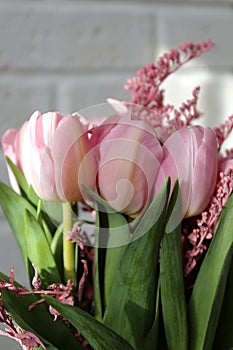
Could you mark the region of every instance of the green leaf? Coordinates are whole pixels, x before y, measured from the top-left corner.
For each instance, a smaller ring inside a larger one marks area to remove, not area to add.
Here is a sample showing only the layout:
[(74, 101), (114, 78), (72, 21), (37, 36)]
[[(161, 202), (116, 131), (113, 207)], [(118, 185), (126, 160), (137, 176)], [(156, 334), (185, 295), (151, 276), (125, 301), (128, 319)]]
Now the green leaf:
[(15, 177), (24, 197), (30, 201), (30, 202), (36, 206), (37, 206), (39, 199), (39, 198), (36, 194), (31, 185), (28, 185), (28, 184), (25, 178), (22, 173), (16, 165), (12, 162), (10, 158), (6, 157), (6, 160)]
[(24, 176), (17, 166), (9, 159), (11, 158), (6, 157), (7, 162), (13, 173), (18, 183), (22, 196), (23, 197), (27, 200), (38, 210), (38, 206), (39, 208), (39, 212), (41, 213), (42, 217), (42, 223), (44, 227), (46, 226), (48, 231), (54, 231), (55, 227), (53, 223), (49, 217), (53, 218), (51, 211), (51, 207), (55, 213), (55, 210), (58, 217), (58, 213), (60, 213), (59, 209), (61, 208), (61, 204), (58, 202), (42, 201), (35, 192), (32, 186), (28, 184)]
[(59, 312), (77, 329), (79, 330), (82, 335), (90, 344), (95, 350), (117, 350), (121, 349), (128, 350), (133, 350), (131, 346), (123, 339), (117, 334), (107, 327), (98, 321), (88, 313), (76, 307), (64, 304), (52, 298), (46, 296), (44, 297), (48, 304), (55, 308)]
[[(106, 263), (106, 254), (108, 255), (106, 248), (108, 246), (119, 246), (119, 238), (122, 240), (124, 233), (121, 234), (118, 229), (118, 238), (116, 232), (116, 227), (111, 229), (111, 225), (117, 225), (119, 228), (119, 224), (114, 223), (116, 220), (116, 218), (122, 218), (119, 220), (125, 220), (121, 214), (115, 212), (115, 210), (103, 199), (96, 193), (84, 185), (82, 185), (86, 192), (96, 201), (97, 207), (97, 214), (95, 240), (96, 241), (95, 246), (94, 274), (95, 281), (94, 285), (95, 305), (95, 317), (100, 320), (102, 320), (105, 310), (105, 306), (108, 301), (108, 297), (111, 289), (110, 281), (109, 270), (105, 271)], [(120, 248), (114, 250), (116, 255), (120, 255)], [(115, 260), (112, 253), (111, 260)], [(107, 283), (105, 286), (105, 277), (106, 276)], [(128, 236), (127, 238), (127, 244), (128, 242)], [(110, 264), (110, 262), (108, 256), (108, 260)], [(108, 221), (111, 220), (111, 223)], [(113, 261), (112, 266), (113, 268)]]
[(163, 238), (160, 259), (160, 273), (161, 295), (162, 308), (165, 332), (168, 348), (175, 350), (184, 350), (188, 349), (188, 328), (186, 304), (185, 297), (183, 275), (182, 257), (181, 236), (181, 230), (179, 225), (173, 232), (165, 233)]
[(173, 188), (167, 212), (166, 234), (174, 231), (178, 227), (182, 220), (182, 202), (181, 195), (179, 187), (179, 182), (177, 179)]
[[(49, 346), (51, 345), (47, 346), (46, 345), (46, 350), (57, 350), (57, 348), (53, 346)], [(44, 350), (41, 346), (40, 347), (34, 348), (32, 349), (35, 350)]]
[(64, 276), (63, 257), (63, 224), (59, 225), (53, 237), (50, 247), (60, 276)]
[(214, 343), (213, 348), (213, 350), (217, 350), (219, 349), (224, 350), (228, 350), (233, 348), (233, 334), (232, 330), (233, 320), (233, 268), (233, 260), (232, 258), (231, 265), (229, 271), (228, 276), (225, 293), (224, 296), (222, 308), (218, 324)]
[(108, 238), (106, 253), (104, 275), (104, 310), (108, 305), (112, 289), (113, 284), (115, 279), (115, 273), (112, 271), (117, 271), (119, 267), (122, 256), (126, 248), (126, 243), (129, 243), (130, 239), (129, 227), (128, 223), (124, 217), (120, 214), (116, 213), (109, 213), (108, 216), (108, 221), (109, 225), (108, 232), (109, 237)]
[(142, 349), (142, 342), (152, 326), (155, 318), (155, 311), (157, 282), (158, 278), (157, 273), (157, 263), (161, 237), (164, 231), (166, 208), (170, 186), (170, 182), (167, 182), (145, 213), (135, 231), (133, 240), (127, 245), (120, 262), (119, 268), (115, 273), (115, 280), (113, 285), (111, 294), (104, 318), (104, 323), (110, 327), (125, 339), (136, 349)]
[(190, 350), (210, 350), (212, 348), (223, 300), (225, 288), (233, 253), (233, 195), (228, 200), (226, 205), (223, 210), (217, 230), (213, 238), (195, 282), (190, 301), (188, 313), (189, 313), (190, 339)]
[[(34, 295), (24, 295), (20, 296), (16, 295), (12, 292), (7, 290), (2, 290), (1, 294), (4, 304), (6, 308), (13, 318), (18, 325), (24, 329), (32, 332), (40, 338), (42, 342), (51, 346), (52, 344), (56, 349), (63, 350), (69, 350), (73, 349), (78, 350), (83, 350), (83, 347), (81, 345), (73, 335), (71, 330), (64, 324), (62, 320), (54, 321), (52, 316), (49, 312), (46, 304), (42, 303), (33, 308), (33, 310), (29, 311), (29, 306), (33, 304), (39, 300), (39, 297)], [(6, 276), (0, 273), (0, 277), (6, 281), (10, 280)], [(20, 286), (19, 283), (15, 285)]]
[(156, 299), (155, 318), (153, 324), (151, 328), (148, 333), (143, 340), (142, 349), (145, 350), (151, 350), (153, 347), (153, 350), (157, 350), (158, 348), (158, 340), (159, 336), (161, 339), (161, 334), (159, 334), (159, 330), (160, 314), (160, 304), (161, 300), (160, 291), (160, 281), (158, 281), (157, 291), (156, 295)]
[[(101, 207), (99, 204), (99, 209), (96, 213), (96, 225), (95, 240), (96, 248), (95, 246), (94, 263), (94, 296), (95, 312), (95, 316), (98, 320), (102, 320), (104, 311), (104, 278), (105, 268), (106, 248), (102, 248), (103, 244), (103, 240), (107, 238), (100, 234), (104, 227), (106, 230), (108, 226), (108, 221), (107, 214), (101, 211)], [(101, 227), (99, 226), (101, 222)]]
[(49, 243), (51, 244), (52, 240), (52, 235), (50, 231), (48, 226), (47, 225), (46, 221), (43, 220), (43, 215), (41, 205), (42, 207), (42, 202), (43, 201), (39, 200), (37, 210), (37, 215), (36, 220), (43, 229), (44, 232)]
[(100, 204), (104, 209), (105, 207), (105, 212), (111, 213), (115, 213), (115, 210), (111, 207), (107, 201), (106, 201), (96, 193), (87, 187), (86, 185), (82, 184), (82, 186), (87, 193), (96, 201), (96, 203)]
[(31, 214), (25, 208), (25, 237), (27, 249), (27, 256), (30, 262), (34, 264), (37, 269), (42, 282), (43, 287), (47, 288), (49, 284), (56, 283), (60, 283), (61, 281), (57, 267), (46, 236), (42, 228)]
[(19, 195), (12, 189), (2, 182), (0, 180), (0, 203), (2, 207), (4, 213), (11, 227), (16, 239), (23, 258), (25, 263), (26, 268), (28, 265), (27, 256), (26, 241), (25, 234), (24, 211), (25, 207), (35, 218), (36, 216), (36, 211), (34, 207), (25, 199)]
[(97, 216), (98, 220), (97, 224), (98, 230), (96, 234), (95, 263), (95, 293), (96, 317), (101, 320), (104, 314), (111, 292), (112, 287), (115, 277), (114, 271), (118, 269), (121, 257), (125, 248), (125, 244), (129, 243), (130, 239), (129, 226), (127, 220), (119, 213), (107, 213), (107, 208), (103, 208), (103, 205), (98, 204)]
[(121, 214), (116, 212), (108, 203), (97, 194), (84, 185), (82, 186), (88, 194), (97, 202), (97, 211), (96, 234), (95, 261), (94, 265), (95, 269), (94, 276), (95, 274), (95, 281), (94, 285), (95, 291), (95, 315), (97, 319), (101, 320), (104, 314), (105, 308), (111, 292), (112, 284), (114, 277), (113, 271), (117, 268), (120, 257), (125, 247), (122, 247), (122, 245), (129, 243), (129, 233), (128, 224), (125, 218)]
[(181, 200), (178, 180), (175, 184), (171, 197), (167, 213), (166, 233), (163, 237), (160, 258), (160, 275), (161, 297), (162, 310), (164, 327), (167, 344), (169, 349), (180, 350), (184, 350), (188, 349), (188, 325), (187, 312), (183, 274), (182, 249), (180, 220), (181, 210)]

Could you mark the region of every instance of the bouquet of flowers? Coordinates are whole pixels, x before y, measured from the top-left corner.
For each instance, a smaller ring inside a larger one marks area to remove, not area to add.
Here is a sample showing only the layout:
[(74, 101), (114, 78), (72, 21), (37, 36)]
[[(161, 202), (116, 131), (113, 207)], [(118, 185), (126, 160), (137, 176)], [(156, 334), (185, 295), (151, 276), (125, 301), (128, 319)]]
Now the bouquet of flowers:
[(131, 92), (131, 102), (109, 99), (100, 114), (95, 107), (89, 120), (79, 113), (64, 116), (54, 112), (43, 114), (36, 112), (17, 130), (9, 130), (2, 136), (2, 145), (6, 158), (12, 188), (0, 182), (0, 203), (17, 241), (30, 280), (28, 289), (16, 282), (13, 267), (8, 277), (0, 272), (0, 321), (6, 325), (0, 334), (13, 338), (20, 343), (23, 349), (76, 350), (83, 349), (108, 350), (150, 350), (155, 349), (190, 350), (233, 349), (233, 196), (233, 148), (224, 152), (222, 146), (233, 128), (233, 115), (220, 126), (212, 129), (197, 124), (200, 113), (197, 107), (199, 86), (193, 90), (192, 97), (178, 108), (165, 102), (162, 84), (168, 76), (190, 60), (210, 50), (214, 44), (209, 40), (198, 44), (186, 43), (162, 56), (156, 64), (150, 63), (138, 71), (136, 77), (128, 80), (125, 89)]

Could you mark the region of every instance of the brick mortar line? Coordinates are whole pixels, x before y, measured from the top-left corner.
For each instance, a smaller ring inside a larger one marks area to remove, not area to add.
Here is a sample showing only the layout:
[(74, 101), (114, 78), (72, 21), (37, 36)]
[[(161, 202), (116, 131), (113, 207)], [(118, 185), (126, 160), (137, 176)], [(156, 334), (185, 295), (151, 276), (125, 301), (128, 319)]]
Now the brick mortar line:
[[(16, 69), (10, 69), (6, 70), (4, 69), (0, 69), (0, 78), (25, 78), (36, 77), (44, 79), (53, 78), (59, 78), (63, 77), (76, 79), (76, 77), (85, 78), (92, 78), (94, 77), (99, 78), (122, 77), (126, 74), (130, 74), (136, 75), (137, 69), (141, 68), (145, 64), (150, 62), (143, 62), (140, 66), (130, 66), (123, 69), (104, 69), (106, 68), (96, 69), (82, 68), (73, 70), (47, 69), (34, 69), (30, 70)], [(189, 67), (185, 67), (177, 72), (179, 73), (184, 71), (189, 73), (194, 71), (198, 72), (199, 71), (201, 72), (207, 69), (212, 73), (233, 73), (233, 66), (229, 65), (221, 66), (214, 64), (210, 64), (207, 59), (205, 64), (193, 65)]]
[[(77, 9), (83, 13), (96, 14), (96, 10), (101, 10), (100, 15), (111, 14), (115, 14), (114, 11), (118, 11), (119, 15), (121, 13), (131, 14), (150, 15), (151, 9), (158, 9), (166, 7), (179, 7), (186, 8), (190, 7), (195, 8), (206, 7), (207, 9), (232, 8), (233, 4), (233, 1), (228, 1), (223, 3), (219, 1), (199, 1), (190, 0), (190, 2), (178, 1), (174, 2), (169, 0), (164, 3), (162, 0), (154, 4), (152, 1), (144, 2), (142, 5), (139, 0), (133, 2), (120, 0), (120, 1), (107, 2), (103, 1), (93, 1), (93, 0), (85, 2), (83, 1), (77, 3), (73, 0), (69, 1), (60, 1), (60, 0), (48, 3), (46, 2), (43, 3), (39, 0), (34, 0), (33, 3), (28, 0), (11, 0), (10, 3), (5, 1), (0, 3), (0, 8), (4, 9), (10, 9), (18, 11), (27, 12), (35, 9), (38, 13), (43, 11), (56, 13), (73, 10)], [(61, 8), (55, 7), (56, 4), (62, 4)], [(24, 3), (27, 7), (23, 8)]]
[(142, 62), (142, 64), (138, 66), (133, 65), (131, 66), (125, 66), (121, 68), (113, 67), (94, 68), (84, 67), (77, 68), (68, 70), (69, 69), (65, 69), (39, 68), (27, 69), (7, 68), (9, 69), (0, 68), (0, 75), (4, 76), (8, 76), (13, 75), (18, 77), (19, 76), (43, 75), (44, 76), (71, 76), (75, 75), (86, 76), (86, 75), (93, 76), (99, 76), (104, 75), (102, 76), (118, 75), (135, 72), (136, 75), (136, 70), (140, 68), (145, 64), (150, 62)]

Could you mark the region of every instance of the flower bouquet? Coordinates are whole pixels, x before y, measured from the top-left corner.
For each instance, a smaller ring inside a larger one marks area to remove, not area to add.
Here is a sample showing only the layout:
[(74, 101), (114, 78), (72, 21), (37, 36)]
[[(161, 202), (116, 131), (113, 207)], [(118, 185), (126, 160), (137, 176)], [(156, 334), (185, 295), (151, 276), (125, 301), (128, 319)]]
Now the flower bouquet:
[(0, 203), (17, 241), (28, 274), (30, 286), (26, 288), (15, 281), (13, 267), (8, 276), (0, 273), (0, 320), (6, 327), (0, 334), (13, 338), (20, 343), (23, 349), (76, 350), (83, 349), (108, 350), (151, 350), (157, 349), (188, 350), (233, 349), (233, 196), (233, 149), (223, 152), (223, 142), (228, 138), (233, 126), (233, 115), (225, 123), (212, 129), (197, 124), (200, 114), (197, 107), (199, 87), (194, 88), (191, 98), (178, 109), (165, 102), (162, 84), (167, 77), (188, 61), (210, 50), (213, 45), (210, 40), (198, 44), (186, 43), (162, 56), (156, 64), (150, 63), (138, 71), (136, 77), (128, 80), (126, 87), (132, 97), (130, 102), (109, 99), (107, 104), (92, 109), (87, 120), (82, 112), (64, 116), (58, 113), (34, 114), (17, 130), (9, 130), (2, 136), (2, 145), (6, 158), (12, 188), (0, 182)]

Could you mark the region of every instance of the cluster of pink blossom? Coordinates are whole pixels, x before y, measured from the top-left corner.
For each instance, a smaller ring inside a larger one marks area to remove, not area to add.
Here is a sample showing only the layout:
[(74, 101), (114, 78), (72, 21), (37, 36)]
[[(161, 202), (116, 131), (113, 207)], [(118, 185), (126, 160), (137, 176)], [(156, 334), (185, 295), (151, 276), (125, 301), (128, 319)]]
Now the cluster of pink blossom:
[[(162, 56), (156, 65), (152, 63), (139, 70), (137, 77), (129, 80), (125, 88), (132, 93), (132, 102), (119, 102), (110, 101), (117, 112), (98, 125), (92, 121), (89, 122), (78, 114), (62, 116), (58, 113), (49, 113), (43, 114), (36, 112), (23, 125), (19, 130), (7, 130), (2, 139), (3, 150), (21, 171), (38, 196), (46, 200), (79, 202), (89, 198), (82, 185), (96, 192), (116, 211), (122, 213), (129, 222), (142, 214), (161, 188), (168, 176), (170, 175), (172, 187), (178, 177), (182, 202), (181, 215), (183, 227), (184, 267), (186, 279), (190, 279), (191, 274), (201, 260), (215, 231), (221, 211), (232, 190), (232, 175), (233, 151), (229, 151), (226, 156), (221, 155), (221, 146), (228, 137), (233, 127), (233, 116), (218, 128), (211, 129), (193, 125), (193, 121), (199, 118), (200, 114), (197, 108), (198, 96), (200, 88), (196, 87), (192, 93), (192, 98), (185, 102), (177, 109), (173, 106), (164, 102), (164, 91), (160, 86), (166, 78), (188, 61), (211, 49), (213, 45), (210, 40), (199, 44), (186, 43)], [(91, 300), (93, 291), (89, 278), (93, 259), (92, 250), (87, 249), (79, 228), (75, 228), (67, 235), (70, 241), (78, 243), (81, 255), (80, 259), (82, 270), (79, 280), (79, 303), (88, 295), (87, 299)], [(66, 303), (72, 303), (70, 298), (71, 286), (54, 286), (49, 294)], [(35, 292), (41, 292), (38, 277), (34, 282)], [(12, 173), (10, 172), (12, 186), (19, 191)]]

